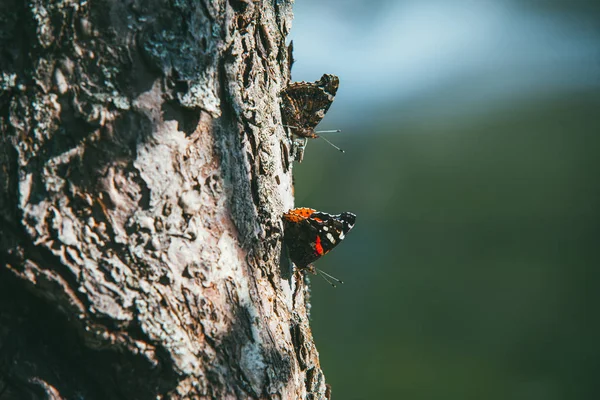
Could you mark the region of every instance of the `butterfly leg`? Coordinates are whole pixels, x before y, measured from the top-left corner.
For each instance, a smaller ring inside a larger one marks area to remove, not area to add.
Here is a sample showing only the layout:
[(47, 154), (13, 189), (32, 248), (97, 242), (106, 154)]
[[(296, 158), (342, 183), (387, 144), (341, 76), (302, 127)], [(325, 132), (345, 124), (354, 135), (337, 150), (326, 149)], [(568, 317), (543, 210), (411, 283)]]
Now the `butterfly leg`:
[(307, 138), (295, 138), (292, 144), (292, 149), (291, 153), (292, 155), (292, 159), (296, 160), (299, 163), (301, 163), (303, 159), (305, 147), (306, 147), (308, 140)]

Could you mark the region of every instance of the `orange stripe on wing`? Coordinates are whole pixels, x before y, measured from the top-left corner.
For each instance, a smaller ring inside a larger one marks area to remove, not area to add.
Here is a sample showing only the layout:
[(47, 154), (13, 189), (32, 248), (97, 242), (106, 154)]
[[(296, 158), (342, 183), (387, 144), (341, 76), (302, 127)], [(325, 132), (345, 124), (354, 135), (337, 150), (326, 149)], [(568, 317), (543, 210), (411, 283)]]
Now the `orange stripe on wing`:
[(290, 210), (286, 213), (285, 212), (284, 217), (287, 221), (294, 222), (299, 222), (305, 219), (308, 219), (316, 210), (309, 208), (303, 207), (301, 208), (297, 208)]

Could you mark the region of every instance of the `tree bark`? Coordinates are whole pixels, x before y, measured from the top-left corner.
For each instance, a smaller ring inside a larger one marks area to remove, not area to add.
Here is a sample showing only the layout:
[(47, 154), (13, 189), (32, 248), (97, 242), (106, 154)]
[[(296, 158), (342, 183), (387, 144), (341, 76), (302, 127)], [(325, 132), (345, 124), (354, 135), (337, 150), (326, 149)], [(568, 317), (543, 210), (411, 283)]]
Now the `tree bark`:
[(282, 213), (293, 206), (290, 142), (281, 124), (279, 92), (290, 80), (285, 38), (291, 26), (292, 1), (196, 0), (95, 0), (81, 1), (4, 0), (0, 5), (0, 329), (0, 399), (154, 399), (158, 398), (235, 399), (319, 399), (329, 397), (308, 323), (308, 289), (301, 276), (293, 270), (282, 249)]

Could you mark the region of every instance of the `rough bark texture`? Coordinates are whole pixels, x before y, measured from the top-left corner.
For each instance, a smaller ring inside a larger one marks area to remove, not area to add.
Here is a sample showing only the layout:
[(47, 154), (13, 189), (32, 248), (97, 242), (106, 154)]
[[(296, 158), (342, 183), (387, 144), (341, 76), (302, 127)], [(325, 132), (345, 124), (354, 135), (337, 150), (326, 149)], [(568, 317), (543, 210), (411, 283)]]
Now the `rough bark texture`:
[(232, 399), (236, 398), (325, 399), (326, 387), (308, 324), (307, 287), (282, 253), (282, 213), (293, 206), (289, 141), (280, 123), (279, 92), (290, 81), (285, 39), (292, 20), (291, 1), (193, 0), (94, 0), (82, 1), (2, 0), (0, 10), (0, 399), (144, 399), (167, 398)]

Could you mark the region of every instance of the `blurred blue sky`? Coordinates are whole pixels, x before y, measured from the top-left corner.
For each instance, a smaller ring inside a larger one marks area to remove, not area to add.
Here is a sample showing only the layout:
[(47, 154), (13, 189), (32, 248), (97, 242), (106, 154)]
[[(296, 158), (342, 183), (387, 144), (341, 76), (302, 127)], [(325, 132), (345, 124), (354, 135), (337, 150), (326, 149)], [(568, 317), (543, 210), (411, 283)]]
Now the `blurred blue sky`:
[[(294, 5), (295, 15), (291, 36), (294, 41), (294, 57), (293, 80), (317, 80), (324, 72), (337, 74), (341, 81), (337, 99), (321, 128), (326, 130), (332, 121), (339, 126), (340, 120), (354, 123), (353, 119), (365, 119), (368, 112), (393, 103), (396, 110), (411, 110), (410, 117), (422, 117), (442, 110), (446, 114), (472, 113), (474, 107), (483, 109), (554, 92), (560, 92), (600, 86), (600, 26), (593, 13), (587, 15), (583, 6), (576, 15), (567, 15), (561, 7), (550, 7), (554, 2), (533, 1), (445, 0), (372, 1), (362, 0), (299, 0)], [(414, 109), (414, 100), (427, 103), (427, 108)]]

